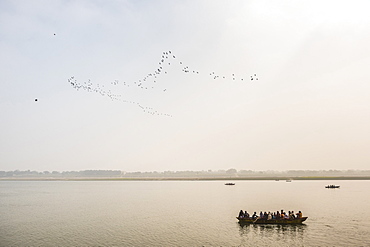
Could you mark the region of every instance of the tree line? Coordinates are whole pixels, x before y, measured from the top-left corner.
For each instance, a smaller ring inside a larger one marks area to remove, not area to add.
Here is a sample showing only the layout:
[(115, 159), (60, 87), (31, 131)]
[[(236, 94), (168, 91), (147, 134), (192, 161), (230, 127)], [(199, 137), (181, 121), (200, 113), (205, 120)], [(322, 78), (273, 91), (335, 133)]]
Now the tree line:
[(128, 172), (117, 170), (94, 170), (72, 171), (34, 171), (28, 170), (22, 171), (18, 170), (10, 171), (0, 171), (0, 178), (65, 178), (73, 177), (76, 178), (80, 177), (83, 178), (159, 178), (227, 178), (260, 177), (321, 177), (319, 176), (327, 177), (334, 176), (332, 177), (351, 176), (370, 176), (370, 170), (295, 170), (279, 171), (269, 170), (265, 171), (243, 170), (237, 170), (232, 168), (227, 170), (219, 170), (215, 171), (211, 170), (193, 171), (144, 171)]

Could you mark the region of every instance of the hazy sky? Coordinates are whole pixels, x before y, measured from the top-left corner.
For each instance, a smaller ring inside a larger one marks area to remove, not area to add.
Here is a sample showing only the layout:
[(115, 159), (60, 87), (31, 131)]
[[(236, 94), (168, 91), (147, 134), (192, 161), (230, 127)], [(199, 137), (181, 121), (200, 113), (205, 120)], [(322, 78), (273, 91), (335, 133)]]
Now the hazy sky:
[[(319, 169), (370, 169), (370, 1), (262, 1), (234, 1), (204, 0), (174, 1), (120, 0), (32, 1), (0, 0), (0, 170), (58, 170), (115, 169), (127, 171), (137, 171), (246, 169), (257, 170)], [(68, 81), (72, 76), (74, 84), (84, 86), (78, 90)], [(161, 65), (162, 69), (154, 80), (154, 73)], [(169, 57), (160, 65), (162, 54)]]

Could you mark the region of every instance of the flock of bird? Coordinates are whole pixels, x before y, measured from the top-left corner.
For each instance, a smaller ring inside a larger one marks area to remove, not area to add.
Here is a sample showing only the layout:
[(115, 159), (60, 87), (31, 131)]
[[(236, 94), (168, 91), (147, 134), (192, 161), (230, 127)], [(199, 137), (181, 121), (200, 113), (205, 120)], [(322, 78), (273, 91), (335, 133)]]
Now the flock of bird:
[[(156, 110), (151, 107), (147, 107), (136, 101), (129, 100), (125, 99), (122, 98), (122, 95), (118, 94), (113, 94), (111, 90), (109, 89), (105, 89), (105, 86), (99, 84), (95, 85), (89, 80), (82, 83), (79, 83), (72, 75), (72, 77), (68, 79), (68, 81), (71, 85), (73, 87), (77, 90), (84, 90), (88, 92), (92, 92), (100, 94), (101, 96), (105, 96), (110, 98), (112, 100), (120, 101), (124, 103), (127, 103), (135, 105), (142, 109), (143, 112), (153, 115), (162, 116), (172, 117), (172, 115), (165, 113), (160, 112)], [(117, 80), (111, 83), (113, 85), (118, 85), (119, 83)]]
[[(157, 68), (140, 79), (132, 82), (121, 81), (115, 80), (109, 84), (112, 86), (135, 87), (142, 90), (151, 90), (160, 88), (160, 91), (166, 92), (167, 88), (161, 87), (159, 81), (160, 77), (169, 73), (171, 65), (176, 64), (182, 68), (182, 73), (189, 73), (199, 75), (200, 71), (193, 69), (188, 66), (183, 64), (183, 62), (178, 60), (174, 54), (170, 51), (164, 51), (161, 55)], [(108, 97), (112, 100), (115, 100), (135, 105), (139, 107), (144, 112), (152, 115), (172, 117), (172, 114), (162, 113), (150, 107), (145, 107), (139, 102), (123, 99), (122, 94), (115, 94), (103, 84), (102, 85), (93, 83), (89, 80), (81, 83), (76, 80), (73, 75), (68, 81), (72, 87), (78, 90), (84, 90), (88, 92), (93, 92)], [(246, 77), (237, 77), (234, 73), (227, 75), (220, 75), (213, 72), (207, 74), (214, 80), (223, 79), (221, 80), (244, 81), (258, 81), (257, 74), (253, 74)]]

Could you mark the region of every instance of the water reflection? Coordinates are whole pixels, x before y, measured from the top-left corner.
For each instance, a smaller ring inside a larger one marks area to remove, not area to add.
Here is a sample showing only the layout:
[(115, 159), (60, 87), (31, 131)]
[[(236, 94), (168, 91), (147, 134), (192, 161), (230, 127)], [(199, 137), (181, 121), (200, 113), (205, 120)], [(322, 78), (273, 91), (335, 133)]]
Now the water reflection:
[(238, 222), (239, 226), (239, 232), (241, 237), (245, 237), (249, 239), (253, 239), (257, 237), (270, 238), (274, 239), (275, 241), (288, 239), (297, 241), (302, 242), (304, 238), (305, 230), (306, 232), (307, 225), (303, 224), (293, 225), (279, 225), (257, 224), (250, 224), (242, 223)]

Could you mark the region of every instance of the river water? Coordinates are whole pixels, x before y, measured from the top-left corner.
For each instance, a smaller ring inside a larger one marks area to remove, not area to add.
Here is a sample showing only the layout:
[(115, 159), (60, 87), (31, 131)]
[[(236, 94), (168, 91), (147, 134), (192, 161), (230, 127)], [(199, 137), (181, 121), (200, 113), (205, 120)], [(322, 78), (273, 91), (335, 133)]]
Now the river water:
[[(236, 186), (224, 186), (225, 181), (0, 181), (0, 246), (370, 246), (370, 181), (236, 181)], [(240, 225), (235, 217), (241, 209), (252, 211), (302, 210), (304, 216), (308, 216), (305, 224), (296, 226), (252, 225)], [(326, 184), (339, 184), (341, 189), (325, 189)]]

